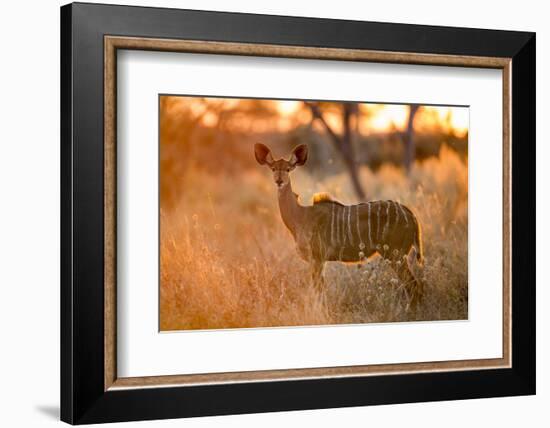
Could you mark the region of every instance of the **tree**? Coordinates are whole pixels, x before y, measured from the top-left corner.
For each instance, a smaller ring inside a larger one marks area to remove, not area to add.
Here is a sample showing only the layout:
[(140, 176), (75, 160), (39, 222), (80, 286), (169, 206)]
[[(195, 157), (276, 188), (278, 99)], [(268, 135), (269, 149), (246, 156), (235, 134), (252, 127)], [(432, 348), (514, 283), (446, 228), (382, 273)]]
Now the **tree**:
[(357, 124), (359, 109), (357, 103), (352, 103), (344, 102), (340, 104), (342, 119), (342, 135), (338, 135), (326, 121), (319, 103), (309, 102), (304, 103), (311, 111), (313, 120), (319, 121), (325, 129), (329, 136), (334, 146), (342, 158), (347, 169), (355, 192), (359, 200), (365, 200), (365, 193), (359, 179), (357, 165), (355, 159), (355, 155), (353, 147), (353, 138), (352, 121), (354, 118)]
[(404, 162), (407, 173), (409, 173), (411, 169), (414, 162), (415, 154), (414, 124), (414, 119), (418, 110), (420, 106), (418, 105), (410, 105), (406, 131), (402, 135), (403, 143), (404, 141), (405, 151)]

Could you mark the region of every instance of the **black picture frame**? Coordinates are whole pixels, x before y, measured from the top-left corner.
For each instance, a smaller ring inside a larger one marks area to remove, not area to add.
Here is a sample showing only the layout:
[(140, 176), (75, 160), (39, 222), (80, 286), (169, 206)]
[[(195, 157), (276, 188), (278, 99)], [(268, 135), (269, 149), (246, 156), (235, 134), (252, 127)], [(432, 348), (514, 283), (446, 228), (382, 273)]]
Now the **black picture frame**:
[[(535, 33), (305, 18), (75, 3), (61, 7), (61, 420), (77, 424), (338, 407), (535, 394), (535, 106)], [(507, 369), (457, 371), (373, 376), (136, 389), (104, 391), (104, 148), (104, 35), (355, 49), (449, 55), (504, 57), (512, 59), (512, 267), (512, 367)]]

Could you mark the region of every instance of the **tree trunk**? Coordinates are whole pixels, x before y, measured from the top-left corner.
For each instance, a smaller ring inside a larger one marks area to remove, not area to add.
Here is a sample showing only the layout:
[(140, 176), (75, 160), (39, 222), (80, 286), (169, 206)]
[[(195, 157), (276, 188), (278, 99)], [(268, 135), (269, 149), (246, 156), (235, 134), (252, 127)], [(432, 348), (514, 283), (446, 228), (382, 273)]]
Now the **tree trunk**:
[(358, 176), (358, 171), (353, 148), (351, 122), (352, 116), (357, 113), (354, 105), (350, 103), (343, 103), (343, 116), (344, 132), (341, 144), (346, 165), (348, 169), (354, 190), (359, 200), (365, 200), (365, 194)]
[(365, 193), (360, 182), (358, 175), (358, 171), (352, 144), (352, 137), (351, 120), (353, 115), (358, 113), (355, 108), (354, 104), (350, 103), (342, 103), (343, 123), (343, 136), (337, 135), (325, 120), (318, 106), (310, 102), (306, 103), (312, 112), (314, 118), (320, 121), (329, 135), (335, 147), (342, 157), (349, 174), (353, 188), (359, 200), (365, 200)]
[(407, 174), (410, 173), (415, 157), (415, 151), (414, 128), (414, 118), (419, 108), (419, 105), (410, 105), (409, 109), (409, 113), (406, 131), (404, 135), (405, 153), (405, 157), (404, 161)]

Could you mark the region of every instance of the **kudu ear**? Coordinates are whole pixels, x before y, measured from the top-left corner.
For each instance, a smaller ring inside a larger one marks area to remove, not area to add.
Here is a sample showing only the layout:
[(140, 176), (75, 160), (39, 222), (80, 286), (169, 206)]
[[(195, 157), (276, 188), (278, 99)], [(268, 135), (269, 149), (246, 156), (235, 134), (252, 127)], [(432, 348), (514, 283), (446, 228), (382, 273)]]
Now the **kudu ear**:
[(298, 146), (293, 150), (290, 160), (290, 162), (292, 166), (301, 166), (305, 164), (307, 160), (308, 153), (308, 149), (306, 145), (302, 144)]
[(260, 143), (256, 143), (254, 147), (254, 151), (257, 162), (261, 165), (268, 164), (266, 165), (271, 165), (274, 161), (273, 157), (269, 148), (263, 144)]

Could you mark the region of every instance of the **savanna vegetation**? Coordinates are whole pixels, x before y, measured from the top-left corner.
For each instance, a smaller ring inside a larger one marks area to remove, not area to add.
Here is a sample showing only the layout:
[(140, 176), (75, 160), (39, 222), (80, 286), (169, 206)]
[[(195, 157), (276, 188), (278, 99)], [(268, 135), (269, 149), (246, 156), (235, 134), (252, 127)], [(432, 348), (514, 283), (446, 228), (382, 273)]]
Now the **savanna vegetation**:
[[(257, 100), (231, 101), (161, 97), (161, 141), (160, 318), (162, 330), (232, 328), (426, 320), (467, 319), (468, 295), (467, 230), (468, 210), (467, 131), (452, 123), (452, 112), (445, 115), (420, 107), (411, 121), (411, 112), (405, 111), (401, 125), (391, 120), (384, 126), (367, 126), (382, 110), (377, 106), (367, 106), (347, 120), (336, 105), (318, 105), (321, 121), (309, 105), (298, 104), (289, 112), (274, 102)], [(400, 292), (401, 285), (396, 275), (383, 259), (376, 257), (362, 264), (326, 263), (324, 290), (318, 290), (311, 283), (307, 263), (298, 257), (292, 237), (280, 218), (276, 189), (269, 171), (258, 166), (254, 159), (253, 144), (259, 141), (269, 144), (277, 156), (285, 155), (298, 143), (307, 143), (311, 154), (306, 166), (292, 173), (292, 186), (303, 204), (311, 204), (314, 193), (327, 192), (345, 204), (354, 204), (363, 200), (390, 199), (402, 202), (413, 210), (422, 224), (425, 260), (424, 267), (416, 272), (425, 284), (424, 297), (416, 312), (407, 311)], [(345, 156), (352, 156), (355, 179)], [(343, 155), (342, 144), (349, 144), (350, 154)]]

